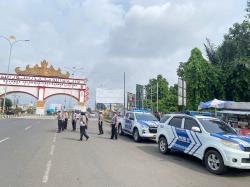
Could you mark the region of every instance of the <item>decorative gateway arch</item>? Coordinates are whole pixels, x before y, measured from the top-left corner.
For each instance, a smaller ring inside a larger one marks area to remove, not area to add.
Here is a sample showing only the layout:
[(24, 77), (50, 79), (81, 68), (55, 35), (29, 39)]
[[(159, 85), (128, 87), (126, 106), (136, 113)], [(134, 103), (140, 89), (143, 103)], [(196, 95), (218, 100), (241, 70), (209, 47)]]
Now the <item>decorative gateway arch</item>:
[(5, 91), (6, 81), (7, 83), (7, 89), (6, 94), (17, 93), (24, 93), (32, 96), (37, 99), (36, 108), (36, 114), (43, 115), (45, 114), (45, 101), (49, 98), (56, 95), (66, 95), (70, 96), (74, 98), (79, 102), (77, 108), (85, 108), (85, 105), (88, 99), (88, 94), (87, 79), (70, 78), (70, 74), (68, 72), (62, 73), (60, 69), (56, 69), (52, 66), (48, 67), (48, 63), (46, 60), (42, 60), (40, 67), (38, 64), (33, 67), (27, 65), (25, 69), (21, 70), (18, 66), (15, 70), (16, 74), (6, 74), (0, 73), (0, 97), (4, 97)]

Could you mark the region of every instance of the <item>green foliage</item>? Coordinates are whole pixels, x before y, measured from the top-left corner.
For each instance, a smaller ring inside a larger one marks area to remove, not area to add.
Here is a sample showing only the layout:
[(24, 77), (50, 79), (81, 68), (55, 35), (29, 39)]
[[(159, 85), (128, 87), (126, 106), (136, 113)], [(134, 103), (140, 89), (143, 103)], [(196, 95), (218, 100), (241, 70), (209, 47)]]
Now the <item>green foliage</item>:
[[(5, 100), (5, 110), (9, 110), (13, 105), (11, 99), (7, 98)], [(3, 108), (4, 99), (2, 97), (1, 102), (1, 108)]]
[(26, 112), (29, 114), (34, 114), (35, 112), (35, 107), (31, 106), (27, 108)]
[(22, 113), (22, 109), (18, 107), (14, 109), (13, 108), (13, 113), (16, 115)]
[[(150, 108), (155, 112), (157, 108), (157, 81), (158, 83), (158, 91), (159, 105), (158, 103), (159, 111), (162, 112), (171, 112), (176, 111), (178, 110), (177, 101), (177, 85), (176, 85), (169, 87), (169, 83), (168, 82), (162, 75), (158, 75), (157, 78), (151, 79), (150, 78), (149, 83), (145, 86), (146, 88), (146, 98), (144, 101), (144, 107), (146, 108)], [(152, 101), (151, 103), (151, 99), (152, 97)]]
[(183, 78), (187, 83), (187, 108), (191, 110), (197, 110), (197, 107), (200, 102), (208, 100), (214, 97), (215, 96), (219, 97), (222, 91), (221, 90), (219, 86), (219, 80), (217, 74), (217, 70), (209, 63), (204, 59), (201, 52), (198, 48), (194, 48), (191, 52), (191, 55), (187, 63), (184, 64), (183, 68), (184, 74)]
[(207, 44), (204, 44), (206, 52), (208, 58), (208, 62), (203, 58), (200, 50), (196, 48), (191, 51), (191, 55), (187, 63), (180, 63), (179, 67), (177, 71), (178, 76), (184, 78), (187, 84), (187, 109), (196, 110), (199, 102), (214, 99), (213, 98), (237, 101), (250, 101), (250, 21), (243, 21), (241, 24), (237, 23), (230, 28), (228, 34), (225, 35), (222, 44), (216, 48), (207, 38)]

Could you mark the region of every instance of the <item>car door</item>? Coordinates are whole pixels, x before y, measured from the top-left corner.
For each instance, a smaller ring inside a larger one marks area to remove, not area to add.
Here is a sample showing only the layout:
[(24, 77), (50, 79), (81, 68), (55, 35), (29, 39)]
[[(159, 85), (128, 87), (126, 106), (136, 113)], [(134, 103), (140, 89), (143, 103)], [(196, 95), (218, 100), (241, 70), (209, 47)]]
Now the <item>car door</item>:
[(134, 121), (134, 117), (133, 113), (127, 113), (125, 117), (125, 130), (131, 132), (132, 130), (133, 125)]
[(195, 119), (189, 117), (185, 117), (184, 125), (184, 129), (186, 130), (188, 140), (186, 141), (190, 143), (184, 152), (191, 155), (197, 154), (196, 153), (202, 145), (201, 141), (200, 140), (200, 136), (202, 132), (196, 132), (191, 129), (194, 127), (199, 127), (197, 128), (201, 129), (200, 126)]
[(182, 127), (183, 127), (183, 123), (184, 119), (182, 116), (177, 116), (179, 117), (174, 117), (169, 121), (169, 125), (171, 129), (172, 139), (169, 143), (169, 148), (172, 149), (177, 150), (183, 152), (184, 152), (186, 144), (182, 141), (186, 136), (186, 132), (185, 131)]

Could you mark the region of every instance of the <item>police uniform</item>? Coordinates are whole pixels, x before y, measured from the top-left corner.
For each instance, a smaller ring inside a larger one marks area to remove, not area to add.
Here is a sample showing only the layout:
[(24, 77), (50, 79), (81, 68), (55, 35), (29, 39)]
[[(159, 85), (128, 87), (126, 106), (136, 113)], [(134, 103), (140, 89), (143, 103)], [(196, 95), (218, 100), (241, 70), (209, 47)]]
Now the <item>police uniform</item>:
[(118, 118), (117, 114), (115, 114), (112, 119), (111, 128), (112, 126), (111, 131), (111, 139), (115, 139), (113, 138), (117, 139), (117, 125), (118, 119), (116, 118)]
[(86, 132), (88, 120), (87, 116), (83, 115), (81, 115), (80, 122), (80, 141), (82, 141), (82, 138), (84, 135), (87, 141), (89, 138), (89, 137)]

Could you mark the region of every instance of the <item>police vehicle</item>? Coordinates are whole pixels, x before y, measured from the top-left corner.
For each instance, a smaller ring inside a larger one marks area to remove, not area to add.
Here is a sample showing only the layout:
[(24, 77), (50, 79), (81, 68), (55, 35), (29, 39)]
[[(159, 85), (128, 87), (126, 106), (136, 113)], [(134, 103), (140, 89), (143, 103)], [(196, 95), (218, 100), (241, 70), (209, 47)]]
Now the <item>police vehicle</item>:
[(132, 135), (135, 142), (139, 142), (142, 139), (154, 139), (156, 138), (157, 128), (159, 124), (159, 122), (155, 116), (151, 113), (145, 110), (134, 110), (132, 111), (128, 111), (125, 115), (123, 119), (118, 123), (118, 132), (120, 135), (129, 134), (127, 135)]
[(235, 130), (225, 123), (215, 118), (202, 116), (196, 116), (194, 117), (186, 115), (178, 114), (170, 114), (164, 116), (158, 128), (157, 133), (156, 141), (158, 142), (159, 151), (164, 154), (166, 154), (173, 150), (179, 151), (197, 157), (203, 161), (208, 171), (215, 174), (221, 174), (225, 172), (228, 167), (232, 167), (242, 169), (250, 169), (250, 138), (238, 135)]

